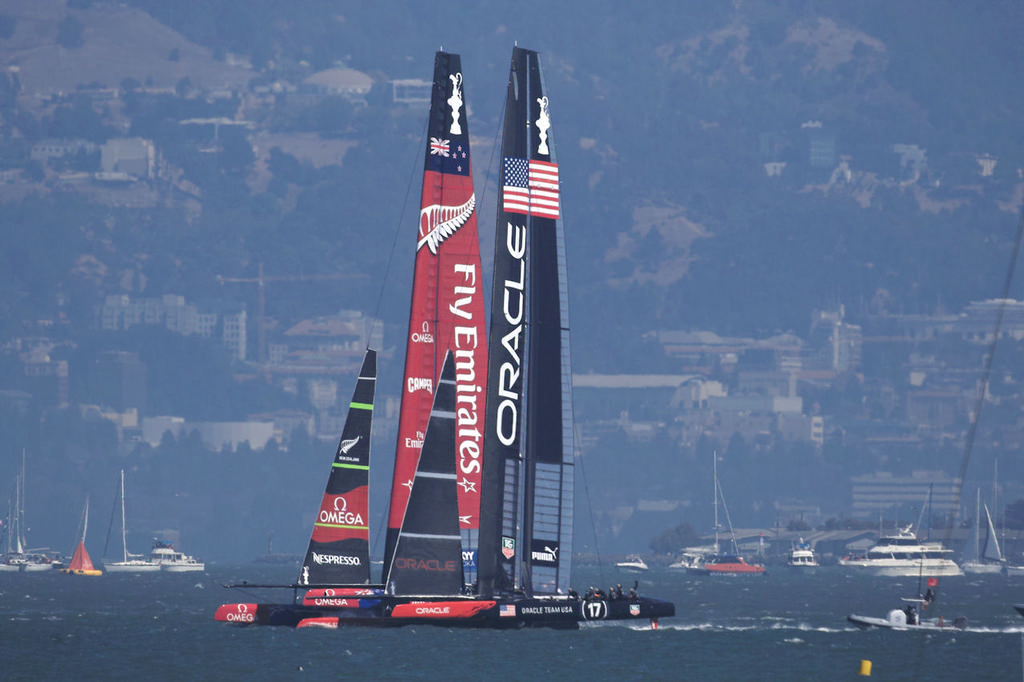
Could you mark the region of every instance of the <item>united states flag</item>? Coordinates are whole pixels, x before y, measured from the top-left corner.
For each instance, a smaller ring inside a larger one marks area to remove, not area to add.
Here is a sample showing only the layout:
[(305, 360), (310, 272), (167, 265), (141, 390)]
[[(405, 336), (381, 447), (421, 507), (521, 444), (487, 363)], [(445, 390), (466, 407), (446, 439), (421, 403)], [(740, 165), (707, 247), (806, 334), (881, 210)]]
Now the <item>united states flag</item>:
[(510, 157), (504, 157), (503, 210), (510, 212), (554, 218), (559, 218), (558, 168), (556, 164), (537, 160), (532, 160)]
[(514, 604), (501, 604), (499, 613), (501, 617), (516, 617), (516, 608)]

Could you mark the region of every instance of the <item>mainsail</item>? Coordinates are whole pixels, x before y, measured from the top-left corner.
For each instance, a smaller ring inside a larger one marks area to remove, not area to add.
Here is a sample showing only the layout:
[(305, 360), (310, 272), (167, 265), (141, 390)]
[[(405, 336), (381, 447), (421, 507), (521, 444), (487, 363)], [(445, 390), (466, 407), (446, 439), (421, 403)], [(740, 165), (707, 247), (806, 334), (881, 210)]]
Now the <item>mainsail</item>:
[(453, 354), (449, 351), (446, 355), (425, 434), (424, 441), (395, 551), (386, 589), (390, 594), (417, 595), (458, 595), (462, 590), (464, 583), (458, 515), (456, 459), (453, 455), (456, 431), (456, 386)]
[(558, 172), (551, 133), (551, 117), (537, 52), (514, 48), (508, 87), (501, 155), (502, 179), (497, 212), (485, 429), (484, 478), (482, 486), (479, 577), (480, 595), (488, 596), (511, 589), (522, 589), (527, 595), (567, 593), (571, 567), (573, 515), (573, 416), (564, 238), (560, 217)]
[(368, 479), (371, 427), (376, 378), (376, 351), (367, 348), (341, 437), (336, 452), (300, 574), (299, 585), (343, 585), (366, 584), (370, 582), (368, 507)]
[(990, 513), (986, 504), (984, 507), (987, 523), (987, 534), (984, 547), (981, 553), (981, 558), (988, 561), (1002, 564), (1005, 560), (999, 545), (998, 539)]
[(435, 57), (433, 88), (426, 143), (421, 204), (397, 444), (383, 566), (393, 566), (391, 561), (423, 442), (437, 379), (447, 349), (454, 352), (456, 391), (456, 449), (459, 502), (459, 521), (468, 579), (472, 579), (479, 518), (483, 416), (487, 359), (484, 320), (483, 284), (470, 158), (470, 148), (460, 56), (439, 51)]

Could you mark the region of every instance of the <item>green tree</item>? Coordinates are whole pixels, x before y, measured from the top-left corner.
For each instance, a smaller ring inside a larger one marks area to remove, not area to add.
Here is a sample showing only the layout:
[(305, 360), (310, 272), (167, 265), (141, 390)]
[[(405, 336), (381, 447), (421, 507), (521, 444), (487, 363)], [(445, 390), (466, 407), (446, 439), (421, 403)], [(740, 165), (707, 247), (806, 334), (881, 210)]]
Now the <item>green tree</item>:
[(673, 554), (679, 552), (683, 547), (699, 545), (701, 541), (701, 537), (689, 523), (685, 522), (677, 526), (666, 530), (651, 540), (648, 546), (654, 551), (663, 554)]

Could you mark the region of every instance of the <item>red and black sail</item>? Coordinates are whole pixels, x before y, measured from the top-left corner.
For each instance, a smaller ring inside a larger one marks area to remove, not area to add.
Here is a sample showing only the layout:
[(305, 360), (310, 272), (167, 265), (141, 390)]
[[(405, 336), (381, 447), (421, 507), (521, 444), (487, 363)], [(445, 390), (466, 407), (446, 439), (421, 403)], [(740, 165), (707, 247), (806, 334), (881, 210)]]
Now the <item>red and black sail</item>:
[(487, 357), (483, 283), (470, 155), (470, 144), (460, 56), (439, 51), (435, 58), (432, 96), (424, 155), (424, 171), (412, 293), (397, 446), (385, 545), (385, 567), (389, 566), (421, 450), (436, 384), (446, 351), (454, 354), (456, 390), (456, 441), (453, 452), (458, 480), (459, 520), (469, 570), (472, 574), (479, 523), (479, 501), (482, 461), (482, 438)]
[(302, 585), (341, 585), (366, 584), (370, 582), (368, 476), (373, 407), (376, 379), (376, 351), (367, 348), (359, 374), (345, 424), (336, 452), (298, 581)]

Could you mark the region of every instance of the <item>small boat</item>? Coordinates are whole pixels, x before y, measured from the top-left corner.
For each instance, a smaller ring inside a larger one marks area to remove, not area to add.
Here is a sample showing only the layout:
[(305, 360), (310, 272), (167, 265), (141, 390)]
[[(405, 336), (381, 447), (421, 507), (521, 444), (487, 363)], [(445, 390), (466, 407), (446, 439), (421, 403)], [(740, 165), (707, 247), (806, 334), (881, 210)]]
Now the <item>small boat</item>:
[(110, 573), (118, 572), (127, 573), (156, 572), (161, 570), (161, 563), (152, 557), (147, 558), (127, 552), (124, 489), (124, 470), (122, 469), (120, 475), (119, 493), (116, 498), (120, 500), (120, 505), (122, 557), (122, 561), (104, 561), (104, 568)]
[(177, 573), (188, 572), (200, 572), (205, 571), (205, 563), (176, 550), (171, 543), (155, 540), (148, 560), (158, 564), (161, 571)]
[(901, 597), (901, 601), (906, 602), (904, 607), (889, 610), (885, 618), (879, 618), (852, 614), (847, 617), (848, 621), (865, 629), (874, 627), (901, 630), (963, 630), (967, 624), (967, 619), (963, 616), (956, 617), (951, 623), (947, 623), (942, 616), (927, 619), (923, 618), (923, 613), (935, 601), (936, 593), (933, 589), (938, 587), (938, 578), (930, 577), (927, 581), (927, 591), (922, 595), (920, 591), (921, 585), (918, 585), (918, 595), (911, 597)]
[(668, 566), (668, 570), (674, 572), (684, 571), (688, 573), (705, 574), (703, 567), (704, 556), (715, 552), (714, 547), (706, 546), (708, 547), (693, 547), (685, 548), (679, 555), (676, 560)]
[(891, 609), (885, 618), (870, 617), (852, 614), (847, 617), (848, 621), (864, 629), (873, 628), (884, 628), (898, 630), (953, 631), (966, 629), (967, 619), (960, 615), (950, 623), (946, 622), (943, 617), (924, 619), (908, 616), (908, 607), (901, 609)]
[(705, 558), (702, 564), (696, 571), (711, 575), (758, 575), (767, 573), (765, 567), (758, 564), (748, 564), (742, 556), (733, 554), (717, 554)]
[(795, 543), (792, 548), (787, 559), (787, 566), (800, 569), (813, 569), (819, 567), (819, 563), (815, 552), (812, 546), (801, 538), (799, 542)]
[(89, 502), (87, 496), (83, 514), (82, 529), (79, 541), (74, 552), (71, 560), (66, 568), (59, 569), (64, 573), (76, 575), (89, 576), (98, 576), (102, 574), (101, 570), (95, 568), (87, 551), (84, 542), (85, 542), (88, 519), (88, 514)]
[[(714, 504), (714, 537), (713, 552), (703, 556), (686, 572), (701, 575), (757, 575), (766, 573), (765, 567), (759, 564), (748, 564), (739, 553), (739, 549), (735, 540), (735, 534), (717, 475), (717, 451), (713, 456)], [(718, 506), (720, 498), (726, 516), (733, 552), (729, 554), (720, 553), (719, 536)]]
[(627, 556), (625, 561), (619, 562), (615, 565), (621, 570), (628, 573), (639, 573), (648, 571), (648, 566), (639, 554), (631, 554)]

